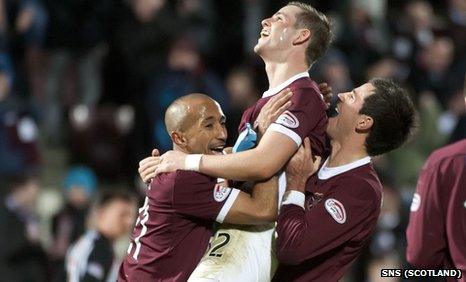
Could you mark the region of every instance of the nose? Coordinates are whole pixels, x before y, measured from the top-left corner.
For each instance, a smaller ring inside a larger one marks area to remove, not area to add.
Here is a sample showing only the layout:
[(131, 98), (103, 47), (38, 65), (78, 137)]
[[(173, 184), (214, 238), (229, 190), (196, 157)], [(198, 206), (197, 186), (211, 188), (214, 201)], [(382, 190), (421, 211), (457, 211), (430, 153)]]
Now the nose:
[(263, 20), (262, 21), (261, 23), (262, 27), (269, 27), (270, 25), (270, 18), (267, 18)]
[(219, 129), (217, 136), (217, 138), (225, 142), (226, 142), (227, 136), (227, 131), (225, 127), (224, 126), (220, 126)]
[(344, 99), (344, 93), (341, 93), (337, 94), (337, 95), (340, 101), (343, 101)]

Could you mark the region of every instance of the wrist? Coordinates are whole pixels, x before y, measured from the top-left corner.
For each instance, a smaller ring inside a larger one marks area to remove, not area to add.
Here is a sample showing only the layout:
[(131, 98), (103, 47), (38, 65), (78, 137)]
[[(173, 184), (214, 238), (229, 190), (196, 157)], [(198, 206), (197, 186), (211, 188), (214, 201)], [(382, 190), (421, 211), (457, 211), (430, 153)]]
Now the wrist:
[(199, 172), (200, 170), (200, 165), (202, 158), (203, 154), (190, 154), (186, 156), (185, 160), (184, 169), (190, 171), (194, 171)]
[(304, 183), (297, 181), (287, 181), (286, 190), (293, 190), (303, 192), (305, 189), (305, 183)]

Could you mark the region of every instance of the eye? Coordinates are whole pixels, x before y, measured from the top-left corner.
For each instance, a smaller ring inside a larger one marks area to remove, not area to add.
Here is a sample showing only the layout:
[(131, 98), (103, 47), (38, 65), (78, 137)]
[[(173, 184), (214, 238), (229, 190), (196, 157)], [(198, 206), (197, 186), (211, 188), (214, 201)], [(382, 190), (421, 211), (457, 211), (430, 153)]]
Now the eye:
[(210, 123), (210, 124), (205, 125), (205, 128), (210, 128), (208, 129), (213, 128), (213, 124)]

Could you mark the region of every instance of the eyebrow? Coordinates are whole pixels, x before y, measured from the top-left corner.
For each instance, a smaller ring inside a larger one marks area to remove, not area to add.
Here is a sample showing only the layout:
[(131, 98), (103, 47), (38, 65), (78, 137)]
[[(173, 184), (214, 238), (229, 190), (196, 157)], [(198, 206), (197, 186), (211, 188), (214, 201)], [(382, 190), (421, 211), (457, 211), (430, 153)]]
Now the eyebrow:
[(215, 119), (214, 116), (210, 116), (202, 120), (203, 123), (210, 122), (210, 121)]
[[(209, 122), (216, 119), (215, 118), (214, 116), (210, 116), (202, 120), (202, 124), (203, 123)], [(223, 114), (220, 118), (221, 121), (225, 121), (226, 119), (226, 118)]]
[(280, 15), (286, 18), (286, 15), (281, 12), (277, 12), (272, 16), (276, 16)]

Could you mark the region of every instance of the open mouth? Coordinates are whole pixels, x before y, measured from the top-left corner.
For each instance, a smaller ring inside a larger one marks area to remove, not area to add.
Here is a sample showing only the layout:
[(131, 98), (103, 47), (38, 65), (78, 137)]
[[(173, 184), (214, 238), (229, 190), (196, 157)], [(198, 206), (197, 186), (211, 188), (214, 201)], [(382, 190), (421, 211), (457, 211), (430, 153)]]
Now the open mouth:
[(215, 155), (223, 155), (224, 153), (223, 154), (223, 150), (225, 146), (226, 145), (220, 145), (222, 146), (212, 147), (210, 148), (211, 152)]
[(327, 116), (331, 118), (331, 117), (335, 117), (339, 115), (340, 111), (339, 106), (339, 104), (337, 100), (333, 100), (330, 105), (326, 112), (327, 112)]
[(270, 31), (265, 29), (262, 29), (260, 35), (262, 37), (266, 37), (270, 35)]

